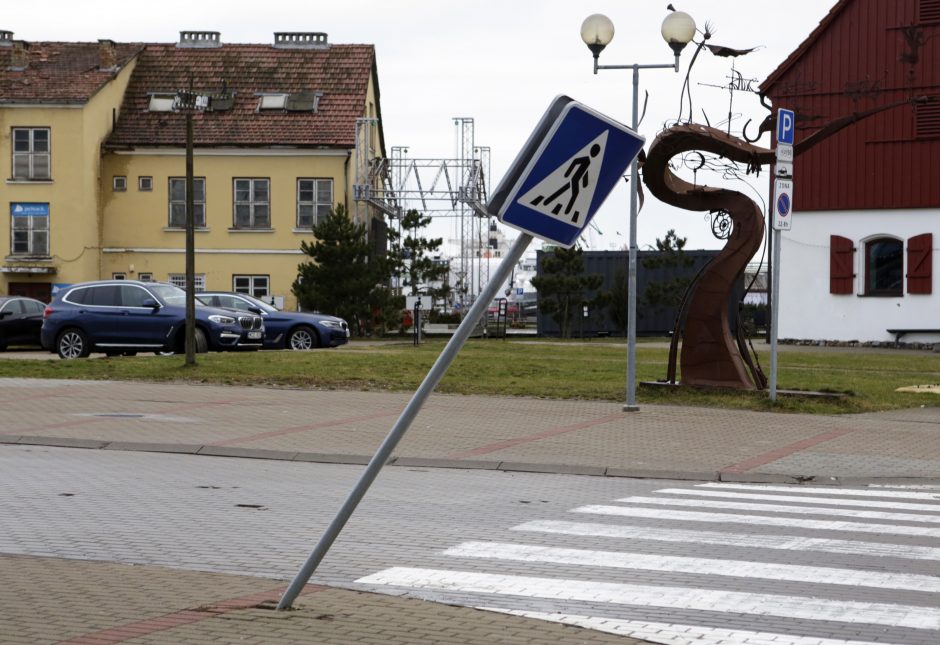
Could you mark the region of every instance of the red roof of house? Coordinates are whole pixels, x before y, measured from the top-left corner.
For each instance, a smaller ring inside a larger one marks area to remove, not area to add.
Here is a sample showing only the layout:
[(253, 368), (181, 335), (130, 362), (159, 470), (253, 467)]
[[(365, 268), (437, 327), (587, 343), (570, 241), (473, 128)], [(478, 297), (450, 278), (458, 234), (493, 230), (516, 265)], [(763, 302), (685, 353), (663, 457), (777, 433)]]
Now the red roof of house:
[[(97, 91), (118, 73), (115, 69), (100, 69), (99, 43), (47, 42), (28, 43), (28, 64), (21, 70), (10, 69), (14, 58), (14, 47), (8, 46), (0, 47), (0, 104), (15, 103), (81, 104), (87, 102)], [(123, 67), (142, 48), (142, 44), (115, 44), (115, 61), (118, 67)]]
[(807, 50), (811, 48), (836, 18), (853, 0), (839, 0), (810, 34), (767, 78), (760, 86), (760, 89), (766, 93), (779, 79), (787, 70), (803, 57)]
[[(172, 44), (149, 44), (141, 53), (123, 101), (118, 120), (105, 145), (109, 148), (167, 146), (183, 146), (185, 141), (185, 118), (179, 113), (149, 111), (151, 94), (171, 94), (182, 88), (192, 87), (198, 93), (216, 94), (224, 87), (234, 95), (234, 106), (229, 110), (194, 114), (194, 146), (246, 146), (355, 147), (355, 119), (365, 116), (368, 81), (376, 66), (374, 46), (370, 45), (333, 44), (323, 49), (295, 49), (256, 44), (225, 44), (215, 48), (182, 48)], [(316, 112), (258, 111), (260, 93), (297, 93), (305, 91), (322, 92)]]

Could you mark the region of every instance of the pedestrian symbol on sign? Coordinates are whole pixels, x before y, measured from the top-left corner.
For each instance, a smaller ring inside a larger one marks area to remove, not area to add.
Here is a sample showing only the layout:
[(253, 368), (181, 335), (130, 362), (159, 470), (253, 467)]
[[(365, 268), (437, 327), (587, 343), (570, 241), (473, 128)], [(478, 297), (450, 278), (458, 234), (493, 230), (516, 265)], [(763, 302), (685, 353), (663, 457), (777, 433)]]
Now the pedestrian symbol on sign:
[(570, 224), (578, 224), (583, 214), (588, 211), (595, 192), (597, 172), (590, 172), (591, 167), (600, 168), (603, 163), (604, 149), (610, 132), (606, 130), (586, 145), (577, 153), (559, 166), (518, 200), (522, 204), (545, 215)]

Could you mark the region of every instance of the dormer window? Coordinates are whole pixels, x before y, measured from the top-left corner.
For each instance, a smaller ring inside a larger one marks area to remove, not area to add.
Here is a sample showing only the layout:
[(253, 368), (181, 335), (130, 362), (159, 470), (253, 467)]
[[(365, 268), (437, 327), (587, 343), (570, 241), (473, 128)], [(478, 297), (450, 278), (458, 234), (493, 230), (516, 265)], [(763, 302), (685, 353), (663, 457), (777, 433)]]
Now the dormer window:
[(267, 94), (260, 95), (260, 99), (258, 107), (258, 111), (275, 110), (291, 112), (317, 112), (319, 101), (323, 94), (322, 92), (304, 91), (303, 92)]
[(154, 112), (172, 112), (175, 99), (175, 94), (153, 94), (150, 96), (149, 111)]
[(288, 94), (274, 94), (262, 95), (260, 100), (258, 110), (282, 110), (286, 109)]

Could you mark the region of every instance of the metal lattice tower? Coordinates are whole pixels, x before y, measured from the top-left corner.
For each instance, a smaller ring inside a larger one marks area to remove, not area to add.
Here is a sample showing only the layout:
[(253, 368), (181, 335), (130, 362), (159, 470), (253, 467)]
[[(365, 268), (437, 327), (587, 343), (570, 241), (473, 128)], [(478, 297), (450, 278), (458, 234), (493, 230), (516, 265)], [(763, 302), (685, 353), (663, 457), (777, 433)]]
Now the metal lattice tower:
[[(481, 270), (485, 253), (484, 230), (489, 230), (485, 207), (490, 165), (490, 147), (474, 147), (473, 118), (458, 117), (453, 120), (457, 130), (457, 150), (454, 158), (410, 158), (407, 146), (392, 146), (389, 158), (375, 157), (369, 145), (378, 123), (376, 119), (357, 119), (356, 174), (353, 189), (357, 221), (362, 221), (367, 213), (366, 208), (375, 208), (395, 220), (412, 207), (430, 216), (454, 218), (458, 228), (460, 248), (458, 262), (454, 271), (459, 282), (454, 288), (465, 304), (471, 304), (483, 284)], [(477, 266), (474, 274), (475, 257)]]

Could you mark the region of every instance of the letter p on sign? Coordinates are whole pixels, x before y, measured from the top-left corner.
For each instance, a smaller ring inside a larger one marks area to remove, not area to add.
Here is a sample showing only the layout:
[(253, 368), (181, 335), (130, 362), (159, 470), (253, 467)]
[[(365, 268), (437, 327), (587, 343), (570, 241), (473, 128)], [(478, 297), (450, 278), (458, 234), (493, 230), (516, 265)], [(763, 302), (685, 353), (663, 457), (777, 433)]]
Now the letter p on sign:
[(795, 127), (795, 115), (792, 110), (778, 109), (777, 120), (776, 136), (778, 144), (793, 145), (794, 141)]

